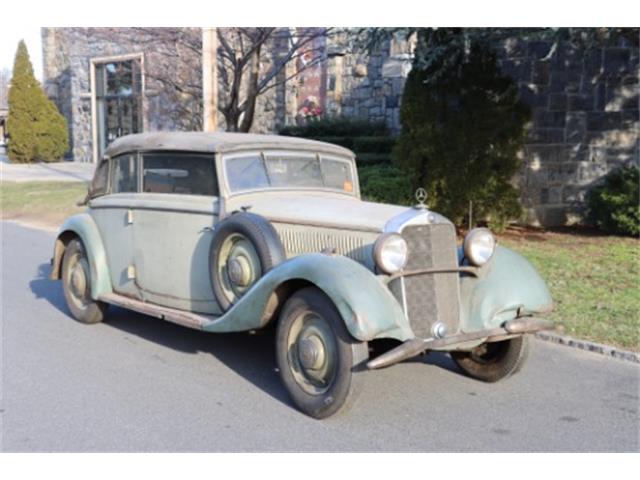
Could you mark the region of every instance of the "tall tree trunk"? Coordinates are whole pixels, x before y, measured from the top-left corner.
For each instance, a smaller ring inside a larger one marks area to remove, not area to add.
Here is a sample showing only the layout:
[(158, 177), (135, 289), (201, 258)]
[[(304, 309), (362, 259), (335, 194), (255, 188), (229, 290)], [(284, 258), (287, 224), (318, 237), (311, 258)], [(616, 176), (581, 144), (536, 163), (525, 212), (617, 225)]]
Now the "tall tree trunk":
[(242, 111), (239, 105), (242, 85), (243, 73), (243, 68), (236, 66), (233, 71), (233, 79), (231, 84), (227, 103), (221, 110), (225, 118), (226, 126), (227, 131), (235, 132), (239, 131), (240, 118)]
[(261, 49), (259, 45), (254, 51), (251, 57), (247, 90), (244, 108), (244, 114), (240, 128), (240, 132), (249, 132), (253, 123), (255, 112), (255, 108), (258, 92), (258, 86), (260, 62), (260, 53)]
[(233, 108), (235, 109), (230, 110), (228, 109), (222, 110), (223, 115), (225, 119), (226, 126), (226, 130), (230, 132), (239, 132), (239, 120), (240, 114), (237, 109)]

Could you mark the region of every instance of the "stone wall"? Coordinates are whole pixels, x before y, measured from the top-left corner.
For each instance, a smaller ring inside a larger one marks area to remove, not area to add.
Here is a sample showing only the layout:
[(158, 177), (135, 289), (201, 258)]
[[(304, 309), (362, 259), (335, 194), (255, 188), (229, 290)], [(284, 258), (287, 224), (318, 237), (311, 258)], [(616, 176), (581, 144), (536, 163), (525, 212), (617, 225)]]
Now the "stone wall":
[(411, 68), (412, 54), (412, 46), (410, 42), (384, 42), (376, 51), (369, 55), (353, 53), (347, 53), (346, 41), (343, 36), (332, 40), (328, 46), (327, 79), (327, 94), (326, 111), (329, 116), (342, 115), (348, 117), (385, 122), (394, 135), (400, 132), (400, 104), (406, 78)]
[[(610, 171), (621, 165), (632, 163), (640, 164), (639, 153), (639, 43), (629, 44), (621, 39), (619, 44), (580, 50), (564, 42), (551, 54), (552, 42), (510, 40), (498, 47), (500, 69), (517, 82), (522, 100), (532, 108), (532, 118), (528, 130), (526, 145), (522, 153), (523, 167), (517, 179), (528, 224), (549, 226), (579, 223), (584, 219), (587, 192)], [(342, 55), (330, 57), (328, 63), (328, 82), (327, 113), (376, 120), (384, 120), (394, 134), (400, 130), (399, 109), (405, 81), (411, 66), (411, 45), (402, 43), (393, 45), (386, 43), (372, 55)]]
[(532, 121), (523, 155), (524, 163), (519, 181), (528, 223), (544, 225), (562, 225), (580, 222), (583, 217), (587, 192), (610, 171), (623, 164), (639, 163), (638, 142), (639, 118), (639, 68), (638, 43), (631, 45), (622, 42), (615, 46), (578, 50), (564, 43), (550, 56), (551, 42), (525, 42), (512, 40), (505, 43), (500, 54), (501, 70), (517, 81), (522, 98), (532, 108)]

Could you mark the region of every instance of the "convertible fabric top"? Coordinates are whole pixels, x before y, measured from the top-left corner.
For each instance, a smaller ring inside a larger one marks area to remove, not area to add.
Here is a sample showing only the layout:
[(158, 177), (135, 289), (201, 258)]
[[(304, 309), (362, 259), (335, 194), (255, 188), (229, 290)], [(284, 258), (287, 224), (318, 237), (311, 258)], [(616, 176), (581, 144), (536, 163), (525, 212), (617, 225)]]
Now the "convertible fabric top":
[(152, 132), (124, 136), (117, 139), (109, 145), (105, 152), (105, 156), (112, 157), (124, 153), (136, 151), (185, 151), (218, 153), (247, 150), (281, 149), (286, 150), (290, 149), (328, 153), (351, 157), (355, 155), (348, 149), (328, 143), (294, 137), (240, 133), (218, 132)]

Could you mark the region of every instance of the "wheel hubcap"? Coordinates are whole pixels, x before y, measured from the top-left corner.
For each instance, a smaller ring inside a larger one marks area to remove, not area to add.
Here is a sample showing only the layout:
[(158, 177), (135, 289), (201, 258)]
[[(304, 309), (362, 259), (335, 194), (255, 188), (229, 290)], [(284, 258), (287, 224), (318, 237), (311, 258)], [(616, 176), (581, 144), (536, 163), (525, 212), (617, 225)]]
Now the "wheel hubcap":
[(306, 369), (318, 370), (322, 367), (326, 359), (326, 355), (324, 345), (319, 337), (315, 335), (307, 338), (304, 338), (298, 342), (298, 353), (302, 367)]
[(78, 261), (75, 265), (71, 274), (71, 284), (73, 292), (75, 296), (80, 298), (84, 297), (86, 290), (86, 278), (84, 270)]
[(227, 266), (230, 280), (235, 284), (242, 287), (246, 287), (251, 282), (252, 272), (251, 265), (245, 256), (239, 256), (238, 257), (232, 258), (228, 261)]
[(259, 257), (253, 245), (247, 238), (240, 234), (232, 234), (222, 244), (220, 250), (218, 267), (218, 277), (220, 280), (220, 285), (230, 302), (234, 302), (239, 298), (259, 279), (262, 274), (262, 269)]
[(320, 316), (314, 312), (304, 312), (294, 321), (290, 330), (288, 339), (289, 363), (292, 374), (296, 382), (305, 392), (314, 395), (322, 395), (329, 390), (335, 380), (338, 364), (338, 354), (337, 343), (333, 331), (327, 322)]
[(76, 254), (71, 258), (66, 280), (67, 287), (70, 294), (71, 299), (78, 307), (83, 308), (86, 306), (89, 287), (88, 265), (85, 258), (78, 254)]

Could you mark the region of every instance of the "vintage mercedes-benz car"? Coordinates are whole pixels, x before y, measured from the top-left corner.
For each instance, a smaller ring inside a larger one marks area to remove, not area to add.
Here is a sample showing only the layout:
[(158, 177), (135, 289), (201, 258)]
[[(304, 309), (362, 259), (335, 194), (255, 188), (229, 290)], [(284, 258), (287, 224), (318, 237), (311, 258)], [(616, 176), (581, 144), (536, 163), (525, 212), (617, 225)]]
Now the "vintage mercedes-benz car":
[[(112, 143), (97, 167), (86, 199), (87, 211), (66, 219), (55, 241), (51, 278), (62, 280), (65, 298), (72, 316), (83, 323), (101, 322), (110, 303), (207, 332), (252, 331), (276, 324), (276, 358), (282, 380), (294, 403), (305, 413), (318, 419), (331, 415), (352, 399), (363, 370), (385, 367), (430, 350), (448, 351), (464, 373), (491, 383), (519, 370), (528, 354), (528, 333), (553, 327), (543, 316), (552, 310), (552, 299), (543, 280), (525, 258), (499, 245), (488, 229), (474, 229), (458, 246), (453, 223), (419, 203), (414, 208), (361, 201), (354, 154), (347, 149), (322, 142), (275, 136), (223, 133), (151, 133), (125, 136)], [(370, 359), (367, 343), (379, 339), (395, 339), (397, 345)]]

